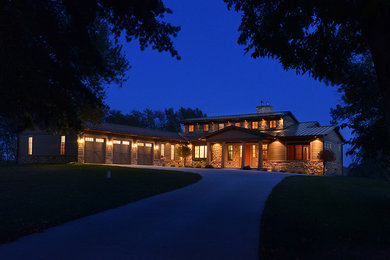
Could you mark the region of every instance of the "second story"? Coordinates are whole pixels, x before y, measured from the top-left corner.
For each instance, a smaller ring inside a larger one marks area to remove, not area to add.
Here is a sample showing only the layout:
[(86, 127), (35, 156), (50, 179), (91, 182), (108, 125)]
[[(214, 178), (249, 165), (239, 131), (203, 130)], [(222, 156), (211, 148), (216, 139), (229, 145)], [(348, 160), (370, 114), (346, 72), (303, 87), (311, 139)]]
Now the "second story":
[(223, 116), (215, 116), (199, 118), (192, 118), (184, 120), (182, 122), (183, 135), (187, 137), (196, 137), (219, 130), (232, 125), (249, 129), (255, 129), (261, 131), (281, 130), (299, 123), (295, 116), (290, 111), (274, 112), (272, 106), (266, 105), (256, 106), (256, 113), (250, 114), (231, 115)]

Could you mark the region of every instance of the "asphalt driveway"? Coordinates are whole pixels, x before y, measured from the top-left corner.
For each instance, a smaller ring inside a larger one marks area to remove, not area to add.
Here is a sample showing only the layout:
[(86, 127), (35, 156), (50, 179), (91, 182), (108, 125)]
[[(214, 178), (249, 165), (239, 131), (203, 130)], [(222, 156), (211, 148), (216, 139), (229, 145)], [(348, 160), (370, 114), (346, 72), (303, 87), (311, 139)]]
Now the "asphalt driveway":
[(270, 173), (254, 171), (219, 169), (180, 169), (201, 174), (204, 178), (195, 184), (173, 191), (142, 200), (120, 207), (64, 224), (47, 230), (42, 233), (30, 235), (12, 243), (0, 246), (0, 259), (7, 259), (257, 259), (258, 252), (260, 219), (265, 202), (273, 187), (288, 174)]

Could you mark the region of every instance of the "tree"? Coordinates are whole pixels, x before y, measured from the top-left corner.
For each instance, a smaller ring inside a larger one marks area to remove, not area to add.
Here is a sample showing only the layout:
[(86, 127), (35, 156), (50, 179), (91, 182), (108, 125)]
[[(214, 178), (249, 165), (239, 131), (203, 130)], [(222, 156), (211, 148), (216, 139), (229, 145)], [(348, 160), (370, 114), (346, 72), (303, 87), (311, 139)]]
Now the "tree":
[(178, 155), (179, 156), (183, 158), (184, 162), (184, 166), (186, 166), (186, 158), (191, 155), (191, 149), (189, 147), (182, 145), (183, 146), (179, 146), (176, 150), (176, 151)]
[(384, 107), (388, 137), (390, 138), (390, 47), (390, 2), (386, 0), (377, 0), (373, 1), (359, 0), (354, 1), (346, 0), (321, 0), (317, 1), (305, 0), (224, 0), (230, 8), (242, 13), (241, 24), (239, 28), (240, 34), (238, 43), (246, 46), (245, 51), (250, 52), (253, 58), (264, 57), (270, 57), (277, 58), (285, 69), (294, 69), (299, 74), (307, 73), (314, 78), (329, 84), (341, 84), (345, 82), (345, 78), (350, 72), (351, 64), (357, 65), (365, 63), (370, 60), (374, 69)]
[(168, 51), (173, 57), (180, 58), (172, 43), (172, 37), (175, 37), (180, 28), (163, 21), (164, 16), (172, 12), (159, 0), (140, 1), (110, 0), (91, 0), (81, 1), (67, 0), (59, 1), (41, 0), (37, 1), (25, 0), (11, 0), (0, 2), (0, 57), (1, 61), (0, 68), (0, 118), (18, 118), (18, 129), (37, 127), (48, 130), (75, 129), (82, 129), (85, 121), (98, 121), (105, 113), (108, 107), (104, 104), (105, 86), (111, 83), (120, 83), (125, 80), (126, 72), (130, 67), (122, 51), (121, 39), (138, 40), (142, 50), (149, 46), (159, 51)]

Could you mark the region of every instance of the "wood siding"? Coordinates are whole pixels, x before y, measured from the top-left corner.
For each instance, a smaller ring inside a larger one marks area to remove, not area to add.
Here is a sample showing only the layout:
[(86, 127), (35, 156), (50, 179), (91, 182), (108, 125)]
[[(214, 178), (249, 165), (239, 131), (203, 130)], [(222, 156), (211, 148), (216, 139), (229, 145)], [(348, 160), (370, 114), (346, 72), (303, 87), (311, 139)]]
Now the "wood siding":
[(273, 141), (275, 142), (271, 142), (268, 147), (268, 152), (269, 160), (280, 161), (286, 160), (286, 148), (285, 144), (279, 141)]
[(318, 157), (319, 153), (323, 150), (323, 141), (319, 139), (317, 139), (310, 142), (310, 152), (311, 154), (310, 159), (313, 161), (319, 161)]

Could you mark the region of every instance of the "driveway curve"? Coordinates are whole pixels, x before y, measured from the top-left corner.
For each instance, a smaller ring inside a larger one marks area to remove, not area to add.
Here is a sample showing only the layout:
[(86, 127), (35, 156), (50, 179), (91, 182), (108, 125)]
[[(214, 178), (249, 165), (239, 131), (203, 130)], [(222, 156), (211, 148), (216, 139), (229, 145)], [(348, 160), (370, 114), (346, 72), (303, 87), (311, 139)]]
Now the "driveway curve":
[[(275, 185), (281, 181), (288, 174), (228, 169), (179, 169), (200, 174), (203, 178), (199, 182), (183, 188), (128, 204), (124, 206), (79, 219), (47, 230), (41, 233), (26, 236), (12, 243), (0, 246), (0, 259), (7, 259), (247, 259), (257, 259), (258, 254), (260, 219), (266, 199)], [(165, 168), (151, 167), (151, 168), (172, 170), (172, 168)]]

